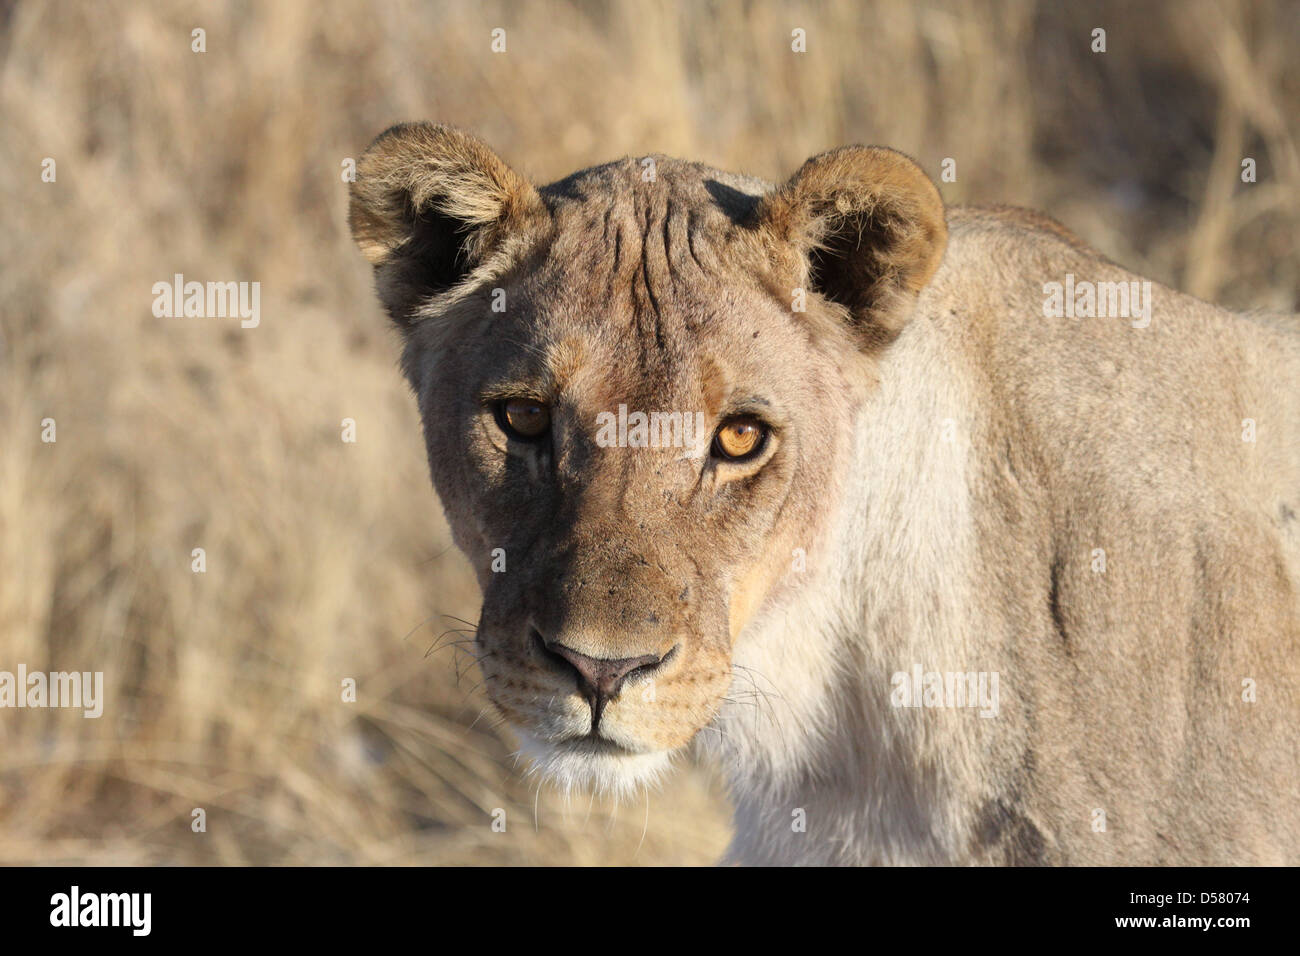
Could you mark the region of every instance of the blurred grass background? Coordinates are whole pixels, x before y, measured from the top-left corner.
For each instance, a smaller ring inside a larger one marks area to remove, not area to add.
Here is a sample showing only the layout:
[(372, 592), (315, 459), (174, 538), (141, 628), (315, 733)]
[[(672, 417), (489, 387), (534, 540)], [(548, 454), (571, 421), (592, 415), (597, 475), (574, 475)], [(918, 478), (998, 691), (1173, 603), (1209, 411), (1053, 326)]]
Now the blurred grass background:
[[(943, 158), (956, 160), (957, 181), (941, 185), (946, 199), (1040, 206), (1127, 267), (1228, 306), (1297, 310), (1300, 212), (1300, 6), (1293, 2), (1053, 3), (463, 2), (107, 3), (0, 3), (0, 670), (103, 670), (108, 701), (99, 721), (65, 711), (0, 710), (0, 863), (711, 863), (728, 840), (728, 811), (716, 769), (689, 765), (646, 803), (616, 807), (553, 794), (516, 773), (508, 731), (494, 726), (472, 669), (458, 677), (452, 618), (477, 619), (477, 590), (450, 540), (428, 480), (415, 406), (395, 368), (397, 350), (347, 232), (342, 164), (392, 121), (428, 118), (477, 130), (514, 166), (542, 182), (620, 155), (663, 151), (778, 180), (815, 152), (847, 142), (885, 143), (915, 155), (937, 179)], [(180, 272), (189, 280), (261, 282), (261, 327), (244, 331), (234, 319), (154, 319), (151, 286)], [(1259, 182), (1240, 183), (1241, 158), (1256, 158)], [(357, 444), (340, 441), (341, 419), (357, 420)], [(57, 420), (57, 443), (39, 441), (44, 417)], [(342, 678), (357, 680), (358, 702), (341, 702)], [(1107, 53), (1090, 52), (1093, 28), (1107, 30)], [(190, 832), (194, 807), (207, 810), (207, 833)], [(489, 51), (494, 27), (506, 28), (507, 52)], [(206, 549), (207, 573), (190, 572), (194, 547)], [(807, 53), (791, 53), (792, 29), (807, 31)], [(193, 28), (206, 30), (206, 53), (190, 52)], [(44, 157), (56, 159), (57, 182), (40, 181)], [(506, 833), (491, 829), (493, 809), (506, 810)]]

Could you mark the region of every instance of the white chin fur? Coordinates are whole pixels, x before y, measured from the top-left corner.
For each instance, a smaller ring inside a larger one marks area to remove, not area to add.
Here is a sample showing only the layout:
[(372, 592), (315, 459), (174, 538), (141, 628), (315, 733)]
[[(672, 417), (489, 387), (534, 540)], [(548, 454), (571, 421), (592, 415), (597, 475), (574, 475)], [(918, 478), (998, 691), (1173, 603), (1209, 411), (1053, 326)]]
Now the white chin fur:
[(645, 788), (657, 786), (671, 764), (671, 752), (625, 753), (597, 749), (581, 741), (557, 744), (539, 740), (516, 730), (520, 740), (520, 753), (532, 763), (532, 770), (568, 794), (576, 790), (621, 798), (631, 798)]

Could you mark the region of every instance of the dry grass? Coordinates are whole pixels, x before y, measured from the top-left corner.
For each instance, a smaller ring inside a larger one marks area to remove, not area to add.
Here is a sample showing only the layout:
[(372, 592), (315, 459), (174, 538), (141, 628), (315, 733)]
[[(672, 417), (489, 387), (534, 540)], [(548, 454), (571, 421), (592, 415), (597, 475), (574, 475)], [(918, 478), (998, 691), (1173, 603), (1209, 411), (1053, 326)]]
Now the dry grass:
[[(0, 670), (103, 670), (108, 704), (99, 721), (54, 711), (0, 711), (0, 862), (425, 863), (700, 863), (716, 859), (727, 838), (726, 807), (713, 772), (690, 766), (644, 806), (594, 807), (541, 792), (514, 774), (508, 734), (492, 726), (472, 669), (457, 681), (450, 617), (475, 619), (478, 599), (429, 489), (415, 409), (395, 369), (396, 349), (346, 231), (341, 165), (392, 120), (430, 118), (475, 128), (518, 167), (541, 181), (614, 156), (664, 150), (774, 179), (822, 148), (853, 141), (886, 143), (913, 153), (933, 172), (953, 156), (959, 180), (942, 188), (950, 201), (1005, 201), (1047, 208), (1113, 257), (1154, 277), (1237, 307), (1297, 308), (1300, 6), (1285, 2), (1079, 5), (1016, 3), (635, 3), (394, 3), (367, 12), (349, 2), (168, 5), (18, 2), (0, 14), (0, 210)], [(151, 286), (181, 271), (189, 279), (260, 281), (262, 325), (241, 331), (236, 320), (153, 318)], [(1258, 160), (1259, 183), (1239, 183), (1241, 156)], [(1108, 53), (1088, 52), (1092, 27), (1108, 29)], [(489, 53), (489, 31), (506, 26), (508, 53)], [(808, 30), (808, 54), (790, 53), (791, 28)], [(343, 417), (358, 421), (358, 443), (339, 440)], [(193, 27), (207, 29), (207, 53), (189, 51)], [(340, 702), (342, 678), (357, 679), (358, 702)], [(207, 833), (190, 832), (192, 808), (208, 811)], [(57, 183), (40, 182), (42, 158), (57, 160)], [(57, 443), (39, 441), (44, 417), (57, 419)], [(194, 547), (206, 549), (208, 572), (190, 572)], [(489, 826), (496, 807), (508, 812), (504, 835)]]

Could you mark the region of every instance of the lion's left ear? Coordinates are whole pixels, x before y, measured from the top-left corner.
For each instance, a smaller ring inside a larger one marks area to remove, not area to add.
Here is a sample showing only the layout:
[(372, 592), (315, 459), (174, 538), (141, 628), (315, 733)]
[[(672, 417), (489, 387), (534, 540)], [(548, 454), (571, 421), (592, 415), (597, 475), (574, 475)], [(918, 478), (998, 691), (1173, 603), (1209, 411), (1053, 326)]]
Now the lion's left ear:
[(917, 297), (939, 266), (947, 240), (944, 205), (935, 184), (912, 159), (894, 150), (878, 147), (843, 147), (813, 157), (785, 184), (763, 198), (756, 209), (758, 225), (776, 242), (795, 254), (804, 286), (847, 309), (852, 324), (867, 346), (885, 344), (898, 335), (912, 314)]

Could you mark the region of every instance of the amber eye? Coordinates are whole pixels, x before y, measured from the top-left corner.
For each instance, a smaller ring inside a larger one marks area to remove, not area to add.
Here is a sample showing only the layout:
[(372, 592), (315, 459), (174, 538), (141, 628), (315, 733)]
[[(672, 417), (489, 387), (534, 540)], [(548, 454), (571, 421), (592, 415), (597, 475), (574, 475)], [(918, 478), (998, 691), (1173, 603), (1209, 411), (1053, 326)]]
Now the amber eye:
[(509, 436), (526, 441), (536, 440), (545, 434), (550, 426), (550, 411), (547, 405), (530, 399), (509, 399), (499, 403), (497, 410), (498, 423)]
[(716, 434), (714, 441), (715, 454), (726, 460), (743, 460), (755, 457), (764, 447), (768, 432), (767, 426), (755, 418), (737, 418), (723, 424)]

